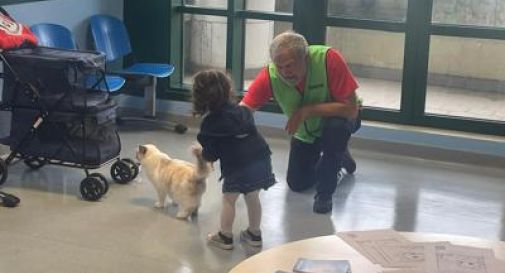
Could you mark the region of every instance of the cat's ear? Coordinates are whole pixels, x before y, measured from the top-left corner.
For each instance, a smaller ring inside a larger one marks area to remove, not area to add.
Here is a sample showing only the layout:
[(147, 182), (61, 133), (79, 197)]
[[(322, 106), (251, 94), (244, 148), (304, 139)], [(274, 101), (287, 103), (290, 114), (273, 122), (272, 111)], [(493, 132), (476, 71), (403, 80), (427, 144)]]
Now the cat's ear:
[(147, 147), (143, 145), (139, 145), (139, 151), (141, 154), (145, 154), (147, 151)]

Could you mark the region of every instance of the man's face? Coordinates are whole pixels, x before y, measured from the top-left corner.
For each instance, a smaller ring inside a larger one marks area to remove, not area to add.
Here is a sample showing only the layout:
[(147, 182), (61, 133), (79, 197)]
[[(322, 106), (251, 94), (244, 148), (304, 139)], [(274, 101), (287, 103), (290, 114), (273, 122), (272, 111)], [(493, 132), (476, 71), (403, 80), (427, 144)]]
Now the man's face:
[(288, 50), (280, 50), (274, 57), (273, 61), (276, 66), (279, 75), (284, 81), (290, 85), (294, 86), (298, 84), (305, 79), (306, 69), (306, 59), (299, 57)]

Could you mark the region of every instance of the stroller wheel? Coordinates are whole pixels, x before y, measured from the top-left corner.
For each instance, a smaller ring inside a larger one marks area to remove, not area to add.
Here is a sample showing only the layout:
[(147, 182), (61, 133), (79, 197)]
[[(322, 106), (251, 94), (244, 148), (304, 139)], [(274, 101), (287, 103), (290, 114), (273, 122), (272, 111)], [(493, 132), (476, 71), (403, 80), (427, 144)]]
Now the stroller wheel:
[(4, 160), (0, 158), (0, 185), (2, 185), (5, 181), (8, 175), (7, 169), (7, 165)]
[(127, 158), (123, 158), (122, 161), (123, 161), (130, 165), (130, 167), (133, 171), (133, 175), (131, 179), (131, 180), (135, 179), (138, 175), (140, 170), (139, 169), (139, 165), (132, 160), (133, 159)]
[(45, 159), (38, 157), (30, 156), (24, 160), (24, 163), (29, 167), (34, 170), (38, 169), (44, 166), (47, 162)]
[(174, 131), (180, 134), (184, 134), (187, 130), (188, 129), (187, 126), (186, 126), (182, 124), (176, 124), (174, 128), (176, 130)]
[(92, 201), (96, 201), (98, 200), (102, 197), (105, 190), (99, 178), (91, 176), (89, 176), (82, 180), (80, 186), (80, 191), (82, 196), (85, 200)]
[(131, 164), (127, 161), (123, 160), (119, 160), (112, 165), (111, 170), (111, 176), (114, 180), (116, 182), (120, 184), (125, 184), (133, 180), (135, 171), (132, 169)]
[(90, 177), (94, 177), (98, 178), (101, 183), (102, 183), (103, 189), (104, 190), (102, 194), (104, 195), (108, 192), (109, 188), (109, 184), (105, 176), (100, 173), (92, 173), (88, 176)]

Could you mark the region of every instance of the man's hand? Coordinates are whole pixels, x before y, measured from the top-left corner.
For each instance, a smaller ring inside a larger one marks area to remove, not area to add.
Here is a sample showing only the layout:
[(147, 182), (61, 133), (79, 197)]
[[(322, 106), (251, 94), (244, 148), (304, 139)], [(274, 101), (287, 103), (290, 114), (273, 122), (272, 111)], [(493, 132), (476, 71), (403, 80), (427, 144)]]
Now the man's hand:
[(285, 129), (289, 134), (293, 134), (297, 131), (299, 127), (305, 120), (308, 116), (308, 111), (306, 107), (302, 107), (302, 108), (296, 110), (289, 119), (286, 125)]
[(294, 134), (307, 118), (314, 117), (333, 117), (352, 118), (356, 118), (358, 115), (359, 107), (356, 103), (330, 102), (328, 103), (322, 103), (318, 104), (306, 105), (298, 109), (292, 114), (287, 123), (285, 129), (289, 134)]

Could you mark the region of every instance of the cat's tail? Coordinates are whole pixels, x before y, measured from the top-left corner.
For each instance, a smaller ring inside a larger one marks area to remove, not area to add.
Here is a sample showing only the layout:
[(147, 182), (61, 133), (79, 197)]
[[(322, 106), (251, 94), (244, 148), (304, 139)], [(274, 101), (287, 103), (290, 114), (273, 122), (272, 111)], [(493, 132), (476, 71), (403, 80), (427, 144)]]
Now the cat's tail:
[(211, 163), (207, 161), (203, 158), (202, 152), (203, 148), (200, 145), (196, 144), (191, 146), (191, 150), (193, 155), (195, 156), (197, 160), (196, 167), (197, 176), (198, 180), (202, 180), (208, 177), (210, 173), (213, 169)]

